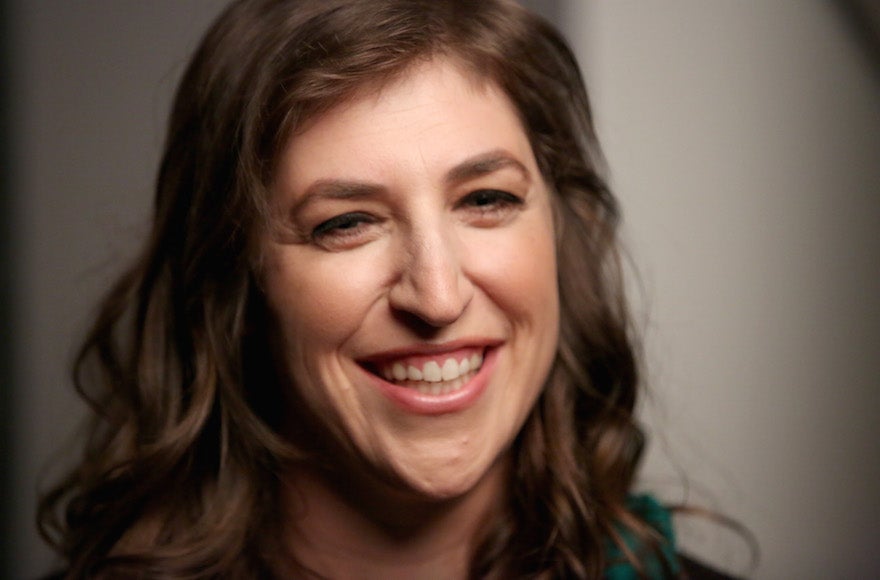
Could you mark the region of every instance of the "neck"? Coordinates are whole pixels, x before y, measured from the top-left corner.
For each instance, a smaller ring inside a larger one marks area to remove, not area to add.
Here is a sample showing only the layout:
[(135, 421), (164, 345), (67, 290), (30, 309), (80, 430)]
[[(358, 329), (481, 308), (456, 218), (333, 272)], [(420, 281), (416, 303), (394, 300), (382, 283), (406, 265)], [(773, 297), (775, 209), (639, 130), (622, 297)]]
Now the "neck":
[(499, 460), (475, 486), (461, 497), (439, 500), (421, 497), (373, 479), (367, 482), (338, 478), (305, 466), (295, 466), (287, 476), (282, 498), (289, 524), (287, 535), (290, 548), (298, 563), (321, 576), (337, 579), (380, 578), (387, 580), (411, 578), (459, 579), (468, 577), (469, 565), (484, 527), (491, 516), (500, 511), (507, 465)]

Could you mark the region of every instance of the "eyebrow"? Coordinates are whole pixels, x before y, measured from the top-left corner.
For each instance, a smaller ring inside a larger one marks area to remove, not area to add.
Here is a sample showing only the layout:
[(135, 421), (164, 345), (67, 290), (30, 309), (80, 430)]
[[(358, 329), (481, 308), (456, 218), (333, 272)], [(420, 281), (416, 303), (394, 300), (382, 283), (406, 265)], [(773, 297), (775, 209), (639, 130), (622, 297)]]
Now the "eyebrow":
[(293, 211), (296, 212), (313, 202), (320, 199), (343, 200), (360, 199), (373, 197), (386, 190), (384, 186), (368, 182), (334, 179), (320, 179), (311, 184), (306, 190), (304, 194), (293, 207)]
[(526, 166), (510, 153), (502, 149), (497, 149), (474, 156), (463, 161), (448, 171), (444, 180), (448, 184), (455, 184), (460, 183), (496, 172), (502, 169), (512, 168), (518, 171), (526, 181), (531, 181), (531, 176)]
[[(512, 154), (503, 149), (497, 149), (484, 153), (478, 154), (459, 163), (449, 170), (444, 177), (444, 182), (448, 185), (455, 185), (509, 168), (516, 170), (526, 182), (531, 182), (531, 175), (526, 166)], [(343, 200), (361, 199), (373, 197), (386, 191), (386, 187), (378, 183), (341, 179), (319, 179), (308, 186), (302, 197), (292, 208), (296, 212), (313, 202), (320, 199)]]

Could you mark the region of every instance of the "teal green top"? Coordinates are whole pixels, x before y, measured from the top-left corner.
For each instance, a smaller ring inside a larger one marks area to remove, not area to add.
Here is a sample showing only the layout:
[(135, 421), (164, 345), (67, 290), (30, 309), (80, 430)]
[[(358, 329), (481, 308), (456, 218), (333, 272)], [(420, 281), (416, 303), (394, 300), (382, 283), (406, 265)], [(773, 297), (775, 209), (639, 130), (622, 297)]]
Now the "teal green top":
[[(659, 532), (666, 541), (662, 546), (663, 555), (671, 567), (673, 574), (677, 574), (679, 569), (675, 555), (675, 540), (670, 511), (661, 505), (653, 496), (645, 495), (631, 495), (626, 502), (628, 508)], [(613, 544), (609, 544), (609, 560), (611, 564), (605, 572), (605, 580), (638, 580), (639, 576), (634, 567), (626, 561), (621, 550)], [(655, 557), (646, 563), (649, 578), (656, 580), (667, 578), (664, 574), (664, 566)], [(639, 546), (635, 537), (622, 526), (619, 531), (629, 549), (635, 552), (639, 552)]]

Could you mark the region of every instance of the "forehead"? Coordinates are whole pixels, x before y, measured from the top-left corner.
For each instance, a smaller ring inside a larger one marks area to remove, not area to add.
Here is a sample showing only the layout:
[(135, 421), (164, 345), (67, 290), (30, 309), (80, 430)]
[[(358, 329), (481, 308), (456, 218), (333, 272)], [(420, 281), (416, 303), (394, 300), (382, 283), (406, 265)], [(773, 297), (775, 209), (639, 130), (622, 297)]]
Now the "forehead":
[(439, 172), (457, 163), (464, 157), (491, 150), (504, 149), (527, 166), (534, 166), (532, 150), (516, 109), (505, 93), (493, 82), (477, 77), (451, 61), (440, 59), (418, 64), (382, 86), (366, 87), (311, 120), (291, 137), (280, 154), (275, 185), (295, 186), (305, 180), (346, 176), (363, 177), (365, 173), (377, 173), (369, 177), (382, 178), (381, 172), (421, 165), (422, 169), (436, 168)]

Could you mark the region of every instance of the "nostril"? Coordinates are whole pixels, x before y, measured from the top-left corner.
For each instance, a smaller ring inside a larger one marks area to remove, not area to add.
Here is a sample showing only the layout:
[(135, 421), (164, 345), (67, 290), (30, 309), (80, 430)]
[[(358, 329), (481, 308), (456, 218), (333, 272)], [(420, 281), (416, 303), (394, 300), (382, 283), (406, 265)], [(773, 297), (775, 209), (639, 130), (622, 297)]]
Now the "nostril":
[(406, 325), (418, 328), (434, 329), (451, 324), (460, 318), (466, 309), (470, 301), (470, 294), (464, 295), (456, 288), (452, 290), (423, 290), (404, 283), (391, 290), (389, 302), (397, 318)]
[(403, 310), (395, 309), (393, 315), (396, 320), (420, 337), (425, 338), (435, 335), (439, 329), (446, 325), (433, 322), (414, 312)]

